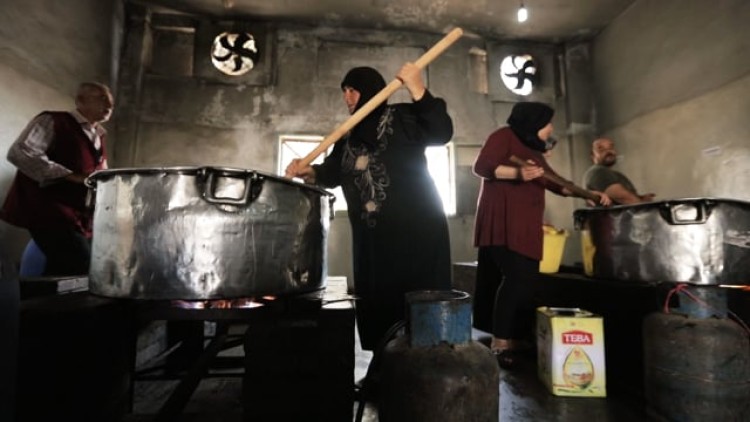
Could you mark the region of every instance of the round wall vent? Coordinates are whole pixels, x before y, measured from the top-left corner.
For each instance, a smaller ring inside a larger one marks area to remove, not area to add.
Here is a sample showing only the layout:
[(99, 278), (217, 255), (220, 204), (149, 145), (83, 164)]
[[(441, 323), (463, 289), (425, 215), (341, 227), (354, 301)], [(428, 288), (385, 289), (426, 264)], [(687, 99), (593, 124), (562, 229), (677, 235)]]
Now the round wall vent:
[(242, 32), (223, 32), (216, 37), (212, 46), (211, 55), (213, 65), (220, 71), (228, 75), (237, 76), (242, 75), (253, 69), (259, 57), (254, 38), (251, 34)]
[(535, 63), (530, 55), (511, 55), (504, 58), (500, 66), (500, 72), (502, 80), (506, 88), (518, 95), (526, 96), (532, 92), (537, 80), (537, 71)]

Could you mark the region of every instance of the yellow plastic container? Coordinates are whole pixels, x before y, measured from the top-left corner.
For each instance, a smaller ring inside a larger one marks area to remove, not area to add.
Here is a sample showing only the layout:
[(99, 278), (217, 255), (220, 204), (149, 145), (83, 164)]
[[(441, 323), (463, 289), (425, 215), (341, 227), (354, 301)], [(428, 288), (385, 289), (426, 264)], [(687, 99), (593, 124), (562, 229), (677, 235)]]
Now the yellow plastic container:
[(593, 258), (595, 254), (596, 250), (592, 240), (590, 231), (586, 229), (581, 231), (581, 241), (582, 255), (584, 267), (584, 271), (585, 275), (590, 276), (594, 276), (593, 265)]
[(568, 232), (565, 230), (558, 230), (548, 226), (544, 226), (543, 251), (543, 255), (539, 269), (541, 273), (554, 273), (558, 272), (562, 257)]

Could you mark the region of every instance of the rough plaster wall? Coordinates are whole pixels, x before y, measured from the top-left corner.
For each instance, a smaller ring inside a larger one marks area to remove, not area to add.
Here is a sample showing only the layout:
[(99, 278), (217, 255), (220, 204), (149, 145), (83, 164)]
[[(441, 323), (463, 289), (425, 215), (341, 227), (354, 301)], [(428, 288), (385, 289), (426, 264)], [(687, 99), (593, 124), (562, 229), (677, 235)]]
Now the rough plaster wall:
[[(414, 60), (435, 42), (438, 37), (415, 33), (387, 31), (366, 31), (326, 27), (310, 28), (283, 24), (277, 29), (276, 60), (274, 83), (268, 86), (226, 85), (180, 75), (170, 78), (164, 74), (145, 76), (141, 102), (136, 108), (139, 119), (136, 140), (120, 139), (131, 144), (132, 160), (117, 165), (154, 166), (177, 165), (212, 165), (248, 168), (276, 173), (277, 138), (283, 134), (305, 134), (328, 135), (349, 116), (342, 102), (339, 84), (344, 73), (351, 67), (369, 65), (379, 69), (388, 82), (406, 60)], [(470, 171), (477, 152), (489, 134), (504, 123), (514, 102), (529, 99), (516, 96), (506, 96), (495, 86), (489, 95), (472, 91), (471, 47), (486, 48), (483, 40), (465, 36), (433, 62), (425, 73), (427, 83), (433, 93), (446, 99), (455, 127), (454, 141), (458, 162), (459, 184), (456, 189), (461, 213), (449, 219), (453, 261), (472, 261), (477, 257), (473, 242), (474, 211), (479, 183)], [(552, 164), (564, 177), (570, 177), (570, 147), (565, 143), (568, 121), (564, 98), (556, 98), (554, 60), (555, 48), (536, 43), (532, 49), (545, 65), (543, 88), (533, 99), (552, 103), (558, 111), (555, 122), (561, 142)], [(329, 274), (351, 276), (351, 260), (349, 223), (345, 213), (339, 213), (332, 223), (329, 241)], [(549, 195), (548, 220), (559, 227), (572, 229), (573, 200)], [(527, 50), (529, 45), (518, 46), (495, 44), (497, 51)], [(390, 102), (408, 101), (408, 95), (402, 91), (391, 97)], [(137, 74), (132, 63), (124, 63), (130, 74)], [(490, 64), (500, 61), (490, 57)]]
[[(701, 96), (642, 116), (610, 131), (610, 135), (618, 141), (619, 166), (631, 179), (635, 185), (645, 192), (656, 192), (659, 200), (674, 198), (709, 197), (728, 198), (750, 201), (750, 123), (747, 118), (750, 107), (750, 75)], [(645, 161), (642, 151), (648, 150)], [(661, 139), (665, 142), (652, 142)]]
[(110, 43), (113, 18), (114, 0), (71, 0), (62, 2), (51, 0), (3, 0), (0, 16), (0, 61), (16, 69), (32, 79), (38, 80), (61, 92), (73, 92), (80, 80), (98, 80), (106, 83), (109, 79)]
[[(143, 116), (137, 131), (123, 133), (135, 133), (150, 141), (122, 147), (124, 159), (114, 165), (233, 165), (275, 173), (276, 141), (280, 134), (326, 134), (347, 118), (338, 90), (341, 70), (323, 60), (324, 44), (349, 45), (355, 40), (387, 49), (394, 45), (422, 51), (437, 40), (435, 36), (393, 32), (353, 31), (335, 28), (303, 29), (288, 28), (278, 32), (277, 83), (266, 88), (208, 84), (183, 77), (179, 83), (162, 77), (147, 77), (144, 84), (163, 84), (164, 91), (145, 92), (138, 112)], [(101, 8), (111, 8), (110, 2), (79, 1), (73, 9), (57, 10), (54, 5), (38, 14), (35, 9), (22, 9), (20, 0), (7, 5), (13, 22), (0, 29), (0, 42), (4, 45), (21, 40), (17, 46), (0, 50), (4, 60), (12, 62), (19, 56), (29, 60), (14, 61), (24, 66), (22, 73), (11, 77), (3, 76), (18, 92), (9, 91), (9, 98), (22, 98), (35, 90), (22, 88), (38, 79), (47, 80), (42, 86), (60, 98), (52, 102), (49, 92), (36, 102), (30, 102), (29, 112), (21, 115), (12, 111), (1, 118), (17, 120), (16, 125), (3, 125), (16, 135), (31, 115), (42, 108), (67, 108), (68, 93), (61, 93), (59, 85), (73, 89), (80, 79), (104, 79), (108, 72), (106, 63), (109, 45), (100, 41), (109, 39), (107, 14)], [(472, 154), (491, 132), (504, 122), (510, 107), (491, 102), (487, 95), (472, 91), (469, 85), (470, 47), (485, 47), (482, 40), (465, 36), (430, 66), (427, 75), (431, 90), (446, 99), (455, 124), (454, 143), (465, 147), (463, 162), (470, 163)], [(341, 274), (350, 271), (348, 222), (344, 216), (337, 216), (332, 225), (330, 244), (331, 274)], [(474, 260), (476, 253), (472, 244), (473, 214), (467, 213), (450, 219), (453, 260), (458, 261)], [(12, 31), (38, 22), (44, 25), (52, 39), (27, 37), (27, 30)], [(90, 37), (68, 37), (68, 27), (91, 27)], [(386, 58), (378, 68), (397, 69), (405, 57)], [(459, 195), (475, 197), (476, 182), (458, 187)], [(55, 46), (53, 54), (41, 55), (42, 44)], [(24, 240), (9, 242), (19, 252)], [(13, 172), (2, 173), (6, 186)]]
[[(118, 166), (153, 166), (208, 165), (238, 167), (276, 173), (277, 143), (281, 134), (306, 134), (327, 135), (347, 119), (348, 114), (343, 104), (339, 84), (345, 72), (353, 66), (369, 65), (379, 69), (388, 82), (406, 60), (415, 60), (439, 38), (422, 34), (379, 31), (360, 31), (335, 28), (310, 28), (284, 25), (277, 32), (275, 83), (267, 86), (220, 84), (205, 79), (174, 76), (147, 74), (142, 85), (140, 105), (136, 105), (138, 120), (135, 140), (119, 137), (123, 150), (131, 151), (129, 159), (118, 160)], [(488, 96), (469, 90), (469, 48), (482, 44), (473, 39), (462, 39), (431, 64), (424, 77), (434, 94), (445, 98), (456, 127), (453, 141), (460, 145), (479, 146), (497, 125)], [(345, 213), (339, 213), (332, 223), (329, 242), (329, 274), (351, 276), (351, 260), (349, 223)], [(453, 259), (457, 261), (474, 260), (476, 253), (472, 244), (473, 210), (470, 214), (453, 218), (450, 223)], [(403, 90), (391, 97), (390, 102), (408, 101), (408, 94)], [(137, 63), (123, 63), (129, 74), (137, 74)], [(476, 192), (472, 192), (470, 200), (476, 202)], [(472, 184), (467, 188), (476, 190), (476, 185)]]
[[(556, 160), (563, 160), (567, 166), (565, 176), (581, 187), (583, 173), (590, 164), (589, 150), (591, 142), (595, 138), (594, 119), (594, 99), (592, 81), (591, 45), (588, 41), (567, 43), (564, 48), (563, 61), (564, 76), (563, 99), (567, 113), (567, 125), (564, 130), (566, 151), (565, 155), (555, 152), (551, 161), (555, 165)], [(563, 228), (568, 231), (569, 236), (566, 241), (562, 261), (566, 265), (582, 265), (580, 232), (576, 230), (573, 218), (573, 212), (577, 209), (587, 207), (582, 199), (567, 199), (552, 199), (548, 204), (548, 208), (557, 209), (558, 205), (562, 211)], [(548, 198), (553, 195), (548, 193)]]
[(621, 154), (618, 168), (629, 176), (640, 191), (656, 193), (658, 201), (673, 198), (711, 196), (749, 200), (748, 171), (750, 148), (750, 121), (747, 117), (750, 101), (750, 4), (745, 0), (702, 1), (698, 0), (639, 0), (603, 32), (594, 44), (594, 72), (596, 76), (598, 123), (601, 132), (613, 137)]
[(270, 94), (259, 88), (227, 85), (208, 85), (192, 79), (173, 80), (160, 78), (147, 78), (143, 91), (142, 114), (133, 164), (137, 166), (162, 166), (207, 165), (252, 168), (266, 172), (276, 170), (272, 165), (275, 154), (274, 144), (263, 140), (270, 138), (271, 127), (267, 118)]
[(750, 69), (750, 2), (743, 0), (638, 0), (597, 37), (594, 48), (594, 65), (596, 78), (598, 118), (600, 129), (606, 130), (626, 123), (638, 116), (702, 95), (746, 75)]
[[(3, 0), (0, 12), (0, 201), (4, 199), (16, 168), (5, 160), (6, 151), (31, 118), (44, 109), (67, 110), (73, 108), (73, 96), (78, 83), (85, 79), (107, 81), (110, 75), (109, 36), (112, 24), (112, 2), (100, 0), (79, 0), (64, 2), (47, 0), (31, 2), (22, 0)], [(28, 239), (26, 231), (0, 221), (0, 256), (19, 263), (21, 253)]]

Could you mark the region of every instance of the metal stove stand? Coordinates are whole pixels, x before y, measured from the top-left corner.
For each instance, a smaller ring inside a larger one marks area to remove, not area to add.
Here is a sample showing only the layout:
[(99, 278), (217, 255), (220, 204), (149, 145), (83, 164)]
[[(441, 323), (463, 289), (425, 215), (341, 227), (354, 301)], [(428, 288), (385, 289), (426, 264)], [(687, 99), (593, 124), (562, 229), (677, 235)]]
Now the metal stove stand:
[[(203, 321), (215, 322), (215, 333), (207, 344), (195, 353), (186, 370), (179, 374), (180, 382), (158, 412), (155, 421), (173, 421), (180, 415), (202, 379), (208, 377), (242, 377), (243, 420), (259, 421), (307, 420), (351, 421), (353, 405), (354, 351), (354, 308), (352, 298), (346, 294), (338, 288), (263, 301), (264, 306), (251, 308), (205, 309), (185, 309), (163, 302), (144, 302), (136, 304), (136, 316), (140, 322), (164, 320), (170, 323), (198, 323), (182, 342), (195, 344), (194, 337), (200, 336), (199, 345), (203, 345)], [(218, 353), (243, 344), (244, 357), (235, 358), (233, 370), (216, 373), (211, 369), (221, 364), (222, 358)], [(175, 378), (175, 373), (167, 366), (153, 367), (138, 371), (135, 379), (142, 381)]]

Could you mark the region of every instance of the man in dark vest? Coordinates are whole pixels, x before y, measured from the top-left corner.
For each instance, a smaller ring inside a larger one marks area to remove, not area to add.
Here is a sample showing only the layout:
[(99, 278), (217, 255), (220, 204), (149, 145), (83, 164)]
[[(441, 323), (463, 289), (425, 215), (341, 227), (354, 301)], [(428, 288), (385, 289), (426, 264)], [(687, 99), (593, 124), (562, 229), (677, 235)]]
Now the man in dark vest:
[(106, 151), (106, 132), (101, 124), (109, 119), (113, 110), (113, 97), (109, 88), (100, 83), (86, 82), (80, 85), (75, 98), (76, 109), (70, 112), (46, 111), (36, 116), (27, 126), (9, 149), (7, 159), (18, 169), (0, 213), (0, 218), (11, 224), (28, 229), (32, 238), (46, 256), (45, 276), (87, 275), (89, 268), (93, 210), (87, 207), (86, 200), (88, 190), (83, 181), (94, 171), (107, 168)]

